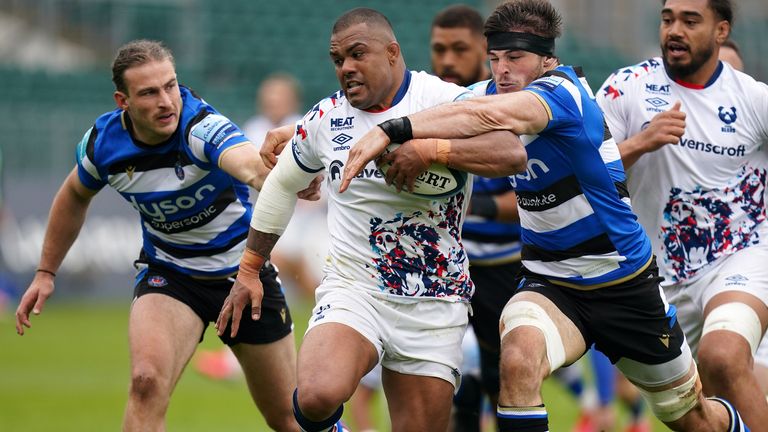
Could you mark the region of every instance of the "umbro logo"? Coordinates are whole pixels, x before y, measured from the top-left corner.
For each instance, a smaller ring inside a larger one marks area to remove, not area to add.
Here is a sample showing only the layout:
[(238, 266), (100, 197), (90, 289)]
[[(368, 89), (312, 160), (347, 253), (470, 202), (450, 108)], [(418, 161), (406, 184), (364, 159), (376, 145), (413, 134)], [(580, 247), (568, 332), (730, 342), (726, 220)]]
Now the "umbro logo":
[[(344, 146), (344, 144), (348, 143), (352, 138), (352, 137), (344, 133), (343, 133), (336, 135), (331, 141), (339, 145), (340, 146), (349, 148), (348, 146)], [(334, 148), (335, 151), (338, 148)]]
[(657, 97), (652, 97), (654, 98), (649, 98), (645, 100), (647, 102), (654, 107), (657, 108), (664, 106), (669, 105), (669, 102), (661, 98)]
[(726, 282), (726, 286), (746, 286), (746, 282), (750, 280), (746, 277), (742, 275), (738, 274), (737, 274), (725, 278)]

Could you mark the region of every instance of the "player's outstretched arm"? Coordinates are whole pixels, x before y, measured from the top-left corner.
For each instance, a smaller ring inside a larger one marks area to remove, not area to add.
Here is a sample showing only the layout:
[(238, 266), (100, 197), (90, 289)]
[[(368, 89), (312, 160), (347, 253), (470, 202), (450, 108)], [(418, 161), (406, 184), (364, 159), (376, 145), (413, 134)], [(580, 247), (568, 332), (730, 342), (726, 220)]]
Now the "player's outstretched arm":
[(223, 335), (229, 321), (232, 321), (230, 335), (234, 338), (238, 332), (243, 310), (250, 304), (251, 316), (253, 320), (259, 320), (261, 313), (261, 302), (263, 298), (263, 286), (259, 277), (260, 271), (266, 261), (269, 254), (279, 238), (279, 235), (266, 233), (250, 228), (248, 236), (247, 245), (240, 263), (239, 271), (235, 282), (223, 305), (215, 325), (219, 336)]
[(378, 164), (391, 164), (386, 173), (387, 184), (395, 184), (398, 190), (406, 189), (412, 191), (417, 177), (435, 163), (486, 177), (502, 177), (525, 171), (527, 158), (524, 146), (517, 136), (507, 131), (494, 131), (470, 138), (458, 139), (416, 139), (408, 141), (393, 151), (385, 154), (378, 159)]
[(374, 128), (361, 138), (351, 149), (344, 170), (340, 191), (342, 193), (368, 162), (379, 157), (391, 142), (403, 143), (414, 138), (436, 138), (451, 139), (475, 137), (484, 133), (495, 131), (509, 131), (517, 135), (536, 134), (545, 128), (549, 121), (549, 114), (543, 101), (533, 93), (527, 90), (513, 93), (476, 98), (441, 105), (404, 117), (387, 121)]
[(296, 128), (295, 124), (289, 124), (268, 131), (262, 144), (259, 151), (261, 157), (266, 167), (270, 169), (274, 168), (277, 162), (277, 156), (281, 154), (283, 150), (290, 141)]
[(677, 143), (685, 132), (685, 122), (686, 114), (680, 110), (681, 106), (681, 102), (677, 101), (672, 108), (667, 111), (658, 114), (654, 116), (646, 128), (634, 135), (619, 143), (618, 146), (625, 169), (633, 165), (643, 154), (655, 151), (667, 144)]
[[(223, 154), (220, 160), (220, 165), (223, 170), (233, 177), (259, 191), (261, 190), (268, 174), (272, 169), (266, 166), (263, 159), (251, 143), (247, 142), (240, 145), (232, 147)], [(311, 201), (315, 201), (319, 200), (321, 196), (320, 192), (323, 176), (317, 176), (308, 187), (296, 193), (298, 198)]]
[(218, 334), (222, 336), (231, 318), (232, 322), (231, 332), (232, 338), (237, 334), (243, 309), (250, 302), (252, 318), (257, 321), (260, 317), (263, 288), (259, 278), (259, 272), (269, 256), (273, 247), (288, 224), (297, 200), (297, 193), (317, 181), (316, 175), (302, 170), (292, 156), (280, 159), (265, 181), (254, 208), (245, 252), (241, 261), (238, 276), (223, 306), (216, 323)]
[(54, 280), (55, 274), (68, 251), (77, 237), (85, 219), (86, 214), (92, 198), (97, 192), (87, 188), (80, 182), (76, 168), (67, 177), (54, 198), (50, 212), (39, 265), (32, 282), (23, 296), (16, 311), (15, 318), (16, 330), (19, 335), (24, 335), (24, 327), (31, 328), (30, 316), (30, 312), (38, 316), (42, 311), (45, 303), (54, 291)]

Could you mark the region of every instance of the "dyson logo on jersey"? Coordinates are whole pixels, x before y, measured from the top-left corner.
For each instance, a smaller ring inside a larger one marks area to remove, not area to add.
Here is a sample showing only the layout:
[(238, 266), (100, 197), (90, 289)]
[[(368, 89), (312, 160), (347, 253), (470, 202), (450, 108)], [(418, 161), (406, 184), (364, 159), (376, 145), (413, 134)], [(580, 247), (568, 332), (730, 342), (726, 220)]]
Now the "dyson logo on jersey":
[(703, 152), (732, 157), (744, 157), (746, 150), (746, 145), (740, 145), (736, 147), (727, 147), (690, 139), (684, 137), (680, 139), (678, 144), (684, 147)]
[(528, 159), (526, 172), (509, 177), (511, 183), (513, 187), (517, 187), (517, 178), (525, 181), (535, 180), (541, 175), (545, 174), (549, 172), (549, 168), (542, 160), (536, 159)]
[(166, 216), (174, 214), (184, 210), (192, 208), (198, 204), (204, 198), (205, 192), (215, 192), (215, 186), (207, 184), (198, 188), (192, 196), (184, 195), (178, 196), (173, 199), (169, 199), (156, 202), (148, 202), (138, 203), (134, 195), (130, 196), (130, 202), (134, 208), (143, 214), (153, 219), (153, 222), (164, 222), (168, 219)]

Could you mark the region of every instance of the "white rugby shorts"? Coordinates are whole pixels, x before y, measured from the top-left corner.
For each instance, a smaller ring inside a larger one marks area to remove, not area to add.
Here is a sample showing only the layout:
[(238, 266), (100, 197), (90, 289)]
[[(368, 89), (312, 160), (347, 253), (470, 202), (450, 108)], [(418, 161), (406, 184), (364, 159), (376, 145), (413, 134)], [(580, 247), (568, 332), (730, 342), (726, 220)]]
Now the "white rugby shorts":
[[(721, 259), (716, 263), (701, 276), (692, 282), (682, 282), (677, 284), (663, 286), (668, 302), (676, 306), (679, 322), (694, 355), (696, 355), (703, 328), (703, 312), (706, 305), (717, 294), (728, 291), (740, 291), (751, 294), (761, 299), (768, 305), (768, 248), (768, 241), (748, 247)], [(763, 338), (762, 345), (768, 344)]]
[(468, 321), (469, 303), (419, 298), (409, 298), (399, 301), (361, 289), (356, 289), (326, 278), (316, 291), (316, 305), (309, 320), (308, 333), (316, 326), (331, 322), (344, 324), (356, 330), (375, 346), (383, 367), (402, 374), (436, 377), (450, 382), (457, 389), (460, 383), (462, 359), (462, 342)]

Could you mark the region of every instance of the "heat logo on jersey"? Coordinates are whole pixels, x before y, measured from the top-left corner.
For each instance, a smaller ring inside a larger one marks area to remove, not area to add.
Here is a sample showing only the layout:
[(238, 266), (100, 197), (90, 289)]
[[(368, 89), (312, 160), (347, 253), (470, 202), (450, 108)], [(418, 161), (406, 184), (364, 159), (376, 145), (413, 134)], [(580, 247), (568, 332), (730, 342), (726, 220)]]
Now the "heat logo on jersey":
[[(464, 270), (468, 258), (462, 247), (452, 247), (445, 251), (440, 248), (440, 234), (437, 229), (447, 230), (454, 239), (458, 240), (460, 229), (463, 194), (458, 194), (450, 199), (446, 204), (440, 206), (440, 214), (431, 212), (426, 215), (419, 211), (409, 215), (398, 214), (391, 221), (376, 217), (370, 220), (371, 230), (369, 241), (371, 248), (379, 257), (373, 259), (372, 267), (376, 269), (382, 290), (390, 294), (413, 297), (428, 297), (443, 298), (457, 296), (469, 300), (474, 286)], [(434, 225), (424, 223), (425, 216), (434, 222)]]
[(354, 116), (348, 116), (350, 117), (334, 118), (330, 118), (330, 131), (334, 132), (337, 131), (352, 129), (354, 127), (353, 124)]
[(689, 193), (676, 188), (671, 189), (670, 198), (663, 211), (664, 220), (659, 234), (664, 246), (665, 252), (664, 260), (674, 271), (673, 282), (689, 279), (708, 264), (722, 257), (759, 242), (759, 236), (755, 228), (766, 219), (764, 208), (764, 198), (766, 179), (766, 170), (754, 169), (748, 172), (745, 167), (735, 186), (722, 189), (703, 190), (699, 187)]

